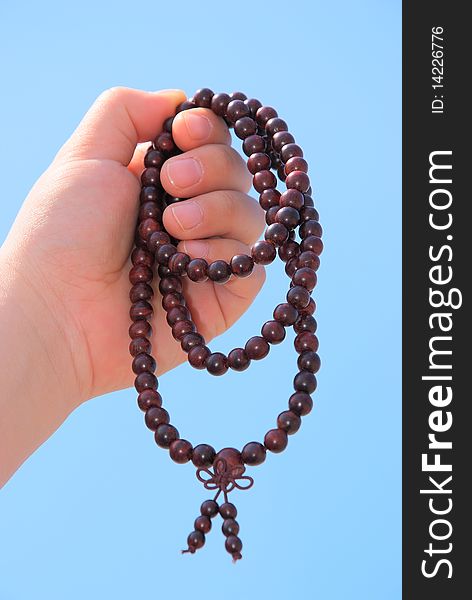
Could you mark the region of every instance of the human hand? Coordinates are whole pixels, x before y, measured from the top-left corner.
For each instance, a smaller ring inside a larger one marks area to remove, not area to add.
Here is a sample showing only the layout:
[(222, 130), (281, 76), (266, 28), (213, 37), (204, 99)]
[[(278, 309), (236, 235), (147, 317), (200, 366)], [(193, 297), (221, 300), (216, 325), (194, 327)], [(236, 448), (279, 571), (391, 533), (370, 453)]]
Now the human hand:
[[(128, 352), (130, 252), (133, 242), (144, 153), (149, 141), (159, 132), (163, 122), (185, 98), (184, 93), (174, 89), (155, 93), (115, 87), (101, 95), (30, 192), (2, 249), (2, 261), (10, 265), (22, 283), (22, 292), (29, 300), (23, 304), (45, 347), (37, 368), (49, 369), (51, 379), (59, 373), (57, 384), (66, 390), (70, 408), (91, 397), (132, 385), (134, 377)], [(230, 147), (231, 138), (225, 122), (209, 110), (198, 108), (178, 114), (173, 123), (173, 137), (184, 153), (169, 160), (160, 174), (164, 189), (175, 196), (193, 198), (167, 208), (164, 213), (164, 223), (171, 235), (183, 240), (180, 247), (192, 257), (204, 256), (209, 261), (248, 252), (247, 246), (258, 238), (264, 226), (263, 210), (247, 194), (251, 185), (251, 178), (240, 155)], [(185, 280), (185, 293), (196, 324), (207, 340), (223, 332), (248, 308), (264, 281), (264, 268), (256, 267), (250, 278), (232, 280), (223, 286), (208, 282), (196, 284)], [(153, 353), (157, 360), (159, 374), (183, 362), (185, 355), (171, 335), (157, 292), (153, 322)]]

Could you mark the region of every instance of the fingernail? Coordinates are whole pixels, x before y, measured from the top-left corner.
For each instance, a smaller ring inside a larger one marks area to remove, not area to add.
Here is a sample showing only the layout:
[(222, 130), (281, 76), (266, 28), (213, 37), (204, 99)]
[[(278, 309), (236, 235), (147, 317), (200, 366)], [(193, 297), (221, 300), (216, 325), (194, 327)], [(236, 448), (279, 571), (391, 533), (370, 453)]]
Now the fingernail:
[(183, 117), (189, 137), (194, 140), (204, 140), (208, 138), (212, 129), (212, 125), (209, 119), (204, 115), (192, 112), (183, 111)]
[(201, 164), (196, 160), (192, 158), (187, 158), (183, 159), (179, 159), (169, 160), (165, 165), (169, 179), (173, 185), (179, 188), (186, 188), (195, 185), (202, 179), (203, 171)]
[(174, 217), (182, 229), (187, 230), (194, 228), (203, 221), (203, 212), (199, 204), (194, 201), (185, 201), (182, 203), (171, 205), (170, 209)]
[(209, 253), (209, 245), (207, 241), (201, 240), (191, 240), (183, 242), (184, 252), (188, 254), (193, 258), (206, 258)]

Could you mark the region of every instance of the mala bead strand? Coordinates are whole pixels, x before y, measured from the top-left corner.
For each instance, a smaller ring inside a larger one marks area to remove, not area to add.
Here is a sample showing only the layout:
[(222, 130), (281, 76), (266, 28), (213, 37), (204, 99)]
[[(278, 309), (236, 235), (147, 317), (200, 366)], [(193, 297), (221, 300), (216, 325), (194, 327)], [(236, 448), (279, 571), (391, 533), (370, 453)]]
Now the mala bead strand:
[[(193, 553), (204, 546), (206, 537), (212, 528), (212, 519), (218, 514), (223, 518), (222, 529), (226, 549), (235, 562), (243, 557), (236, 506), (227, 499), (233, 489), (249, 489), (254, 480), (246, 474), (246, 468), (261, 465), (269, 454), (281, 453), (288, 446), (288, 437), (300, 429), (302, 418), (311, 412), (320, 364), (315, 318), (316, 304), (312, 297), (323, 248), (322, 232), (308, 173), (308, 163), (287, 124), (274, 109), (240, 92), (214, 94), (209, 88), (202, 88), (178, 106), (175, 113), (198, 107), (209, 109), (224, 120), (240, 139), (260, 205), (265, 212), (267, 226), (263, 239), (254, 244), (249, 254), (236, 255), (228, 262), (219, 259), (209, 263), (204, 258), (193, 258), (177, 250), (178, 240), (168, 235), (163, 224), (163, 213), (166, 207), (181, 200), (168, 194), (160, 184), (160, 172), (166, 160), (181, 153), (172, 136), (173, 114), (164, 121), (162, 129), (147, 150), (141, 180), (140, 204), (131, 259), (130, 282), (130, 346), (138, 407), (143, 411), (145, 424), (154, 434), (156, 444), (169, 452), (170, 459), (179, 464), (192, 463), (198, 480), (208, 489), (216, 491), (215, 498), (203, 501), (183, 553)], [(262, 442), (250, 441), (240, 451), (235, 448), (224, 448), (218, 452), (210, 445), (204, 443), (194, 446), (180, 435), (165, 409), (155, 373), (157, 367), (151, 345), (154, 290), (152, 283), (155, 271), (158, 276), (158, 288), (167, 323), (175, 340), (186, 354), (191, 366), (215, 376), (221, 376), (229, 370), (243, 372), (255, 361), (265, 358), (272, 347), (286, 340), (286, 329), (290, 327), (295, 331), (294, 347), (297, 354), (297, 368), (287, 409), (277, 415), (276, 427), (267, 431)], [(197, 328), (185, 299), (183, 280), (187, 276), (190, 286), (209, 280), (216, 285), (224, 285), (233, 277), (250, 277), (256, 264), (269, 265), (278, 258), (282, 261), (290, 284), (284, 301), (275, 307), (272, 318), (263, 324), (260, 333), (227, 354), (212, 351)], [(278, 181), (283, 182), (284, 191), (277, 190)], [(217, 501), (221, 494), (223, 501), (220, 505)]]

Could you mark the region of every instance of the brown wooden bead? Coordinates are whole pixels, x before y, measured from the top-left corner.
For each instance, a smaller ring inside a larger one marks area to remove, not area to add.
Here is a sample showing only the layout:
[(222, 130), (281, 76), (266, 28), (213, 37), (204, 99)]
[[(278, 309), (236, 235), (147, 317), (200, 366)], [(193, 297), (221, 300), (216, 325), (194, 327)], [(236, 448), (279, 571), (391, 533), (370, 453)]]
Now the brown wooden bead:
[(288, 240), (289, 232), (285, 226), (280, 223), (274, 223), (266, 229), (264, 236), (266, 240), (271, 242), (276, 246), (280, 246)]
[(195, 530), (188, 535), (187, 542), (190, 550), (194, 552), (195, 550), (200, 548), (204, 546), (205, 542), (205, 535), (201, 531)]
[(200, 531), (205, 534), (206, 533), (207, 533), (211, 530), (212, 522), (211, 524), (211, 519), (207, 516), (202, 515), (198, 517), (195, 520), (194, 524), (195, 530)]
[(229, 94), (223, 93), (218, 93), (213, 95), (211, 102), (211, 110), (217, 115), (221, 117), (225, 117), (227, 107), (231, 99)]
[(153, 276), (152, 270), (147, 266), (142, 264), (138, 265), (132, 267), (129, 273), (129, 280), (132, 285), (143, 282), (144, 283), (148, 283), (152, 280)]
[(135, 266), (139, 265), (143, 265), (148, 267), (152, 267), (154, 262), (154, 257), (152, 253), (144, 249), (140, 248), (134, 248), (131, 256), (132, 264)]
[(146, 337), (147, 338), (151, 337), (152, 333), (152, 328), (148, 321), (144, 319), (140, 319), (132, 323), (129, 328), (129, 335), (131, 339), (140, 338)]
[(304, 199), (305, 203), (303, 207), (300, 210), (301, 222), (304, 222), (310, 220), (318, 221), (319, 223), (319, 214), (315, 207), (313, 206), (308, 206), (306, 203), (306, 196), (304, 193)]
[(292, 411), (284, 411), (279, 414), (277, 418), (277, 427), (283, 430), (289, 435), (296, 433), (300, 427), (301, 423), (300, 416)]
[(159, 284), (159, 290), (163, 296), (169, 293), (175, 292), (176, 293), (182, 293), (183, 287), (182, 280), (178, 276), (172, 275), (168, 275), (160, 279)]
[(275, 308), (273, 313), (274, 319), (280, 323), (285, 327), (293, 325), (296, 321), (298, 317), (298, 312), (291, 304), (287, 303), (282, 303)]
[(170, 443), (169, 449), (169, 453), (172, 460), (177, 463), (182, 464), (187, 463), (191, 459), (192, 453), (193, 448), (190, 442), (184, 439), (179, 438)]
[(306, 173), (308, 172), (308, 165), (307, 161), (303, 158), (299, 156), (294, 155), (286, 162), (284, 170), (286, 175), (287, 175), (294, 171), (302, 171)]
[(225, 447), (219, 451), (215, 457), (213, 465), (215, 465), (218, 460), (222, 458), (226, 461), (227, 465), (230, 469), (242, 472), (244, 468), (241, 452), (235, 448), (231, 447)]
[(181, 346), (183, 351), (188, 352), (193, 348), (197, 346), (205, 346), (205, 341), (202, 335), (198, 333), (194, 332), (190, 332), (183, 335), (181, 341)]
[(278, 205), (273, 207), (271, 207), (267, 210), (265, 220), (266, 220), (266, 224), (269, 226), (277, 222), (276, 220), (276, 216), (279, 209)]
[(151, 407), (161, 407), (162, 403), (162, 398), (159, 392), (151, 389), (147, 389), (142, 392), (138, 394), (137, 401), (138, 405), (141, 410), (146, 411)]
[(147, 186), (142, 188), (140, 194), (140, 203), (153, 202), (158, 202), (162, 199), (162, 194), (161, 190), (154, 186)]
[(285, 145), (291, 144), (295, 141), (293, 135), (287, 131), (279, 131), (274, 134), (272, 141), (272, 146), (276, 152), (280, 152)]
[(287, 434), (284, 430), (280, 429), (272, 429), (267, 432), (264, 438), (264, 444), (266, 448), (270, 451), (274, 453), (279, 453), (283, 451), (287, 446), (288, 441)]
[(314, 270), (310, 268), (306, 267), (299, 267), (292, 277), (292, 281), (295, 286), (300, 286), (305, 288), (309, 291), (312, 291), (316, 285), (317, 281), (317, 276)]
[(304, 352), (308, 350), (316, 352), (319, 346), (319, 342), (317, 336), (310, 332), (304, 331), (296, 336), (294, 341), (294, 345), (297, 352), (300, 353)]
[(175, 340), (181, 341), (184, 335), (195, 331), (196, 329), (195, 325), (192, 321), (188, 320), (182, 320), (175, 323), (172, 327), (172, 334)]
[(231, 100), (235, 100), (235, 99), (243, 101), (246, 101), (247, 97), (243, 92), (239, 91), (235, 91), (231, 93), (230, 92), (230, 96)]
[(310, 236), (315, 236), (319, 238), (322, 236), (322, 228), (319, 222), (314, 220), (309, 220), (302, 223), (301, 227), (299, 232), (302, 239), (308, 238)]
[(307, 267), (315, 271), (319, 268), (320, 262), (319, 256), (317, 256), (314, 252), (310, 251), (302, 252), (298, 258), (298, 268)]
[[(281, 158), (284, 163), (286, 163), (294, 157), (298, 157), (303, 158), (303, 151), (300, 146), (294, 143), (290, 143), (283, 146), (281, 150)], [(289, 171), (292, 172), (294, 171)]]
[(277, 182), (275, 175), (269, 170), (263, 170), (256, 173), (253, 177), (253, 185), (256, 190), (261, 193), (266, 189), (276, 188)]
[(217, 515), (219, 511), (219, 505), (213, 500), (207, 500), (202, 503), (202, 504), (200, 508), (200, 511), (202, 515), (207, 516), (211, 518)]
[(133, 321), (143, 320), (151, 318), (153, 313), (153, 309), (151, 305), (146, 301), (138, 301), (133, 303), (130, 309), (130, 316)]
[(161, 246), (168, 245), (170, 242), (170, 237), (166, 232), (162, 231), (158, 231), (151, 234), (147, 241), (147, 247), (150, 252), (156, 253)]
[(169, 132), (163, 132), (158, 135), (154, 142), (156, 149), (166, 154), (169, 154), (175, 151), (176, 147), (172, 137)]
[(306, 371), (301, 371), (294, 377), (294, 389), (297, 391), (305, 392), (309, 394), (313, 393), (316, 389), (317, 385), (316, 377), (312, 372)]
[(288, 239), (279, 249), (278, 252), (279, 257), (282, 261), (286, 262), (291, 259), (298, 256), (300, 253), (300, 247), (298, 243), (293, 240)]
[(187, 266), (187, 274), (190, 279), (195, 282), (202, 282), (208, 280), (208, 265), (207, 261), (201, 258), (197, 258), (191, 260)]
[(287, 294), (287, 301), (298, 310), (306, 307), (309, 303), (310, 299), (310, 293), (306, 288), (296, 285), (290, 289)]
[(301, 315), (297, 320), (294, 325), (294, 330), (297, 334), (306, 331), (313, 333), (315, 333), (317, 328), (317, 323), (313, 316), (309, 315)]
[(154, 167), (160, 169), (162, 166), (166, 158), (164, 154), (158, 150), (152, 149), (148, 150), (145, 156), (144, 163), (145, 167)]
[(304, 351), (298, 358), (297, 365), (300, 370), (306, 370), (312, 373), (316, 373), (319, 371), (321, 364), (320, 358), (318, 354), (312, 351)]
[(249, 157), (255, 153), (261, 153), (265, 152), (266, 148), (266, 141), (262, 136), (255, 134), (248, 137), (244, 139), (242, 148), (244, 153)]
[(249, 116), (247, 116), (239, 119), (235, 122), (234, 127), (235, 134), (241, 139), (245, 140), (244, 139), (252, 135), (256, 134), (257, 128), (255, 121)]
[(158, 446), (166, 449), (170, 447), (171, 443), (175, 440), (179, 438), (179, 433), (177, 429), (173, 426), (169, 424), (164, 423), (160, 424), (155, 432), (155, 440)]
[(240, 528), (238, 523), (235, 519), (229, 518), (223, 521), (222, 527), (222, 531), (225, 536), (228, 537), (232, 535), (236, 537), (239, 532)]
[(252, 257), (254, 261), (258, 264), (267, 265), (271, 263), (275, 259), (276, 255), (276, 250), (275, 246), (271, 243), (267, 241), (258, 241), (253, 245), (252, 250)]
[(311, 412), (313, 406), (313, 402), (311, 397), (308, 393), (302, 392), (295, 392), (289, 399), (289, 406), (290, 410), (297, 414), (301, 416), (305, 416)]
[(241, 558), (242, 542), (238, 536), (231, 535), (226, 538), (225, 545), (226, 550), (233, 556), (233, 560), (237, 560)]
[(282, 342), (286, 336), (286, 332), (284, 326), (279, 322), (275, 320), (271, 320), (266, 322), (263, 326), (261, 330), (262, 335), (266, 341), (272, 344), (278, 344)]
[(309, 236), (303, 240), (300, 247), (301, 247), (302, 252), (311, 251), (318, 255), (322, 252), (323, 248), (322, 240), (318, 237), (314, 236)]
[(262, 152), (252, 153), (247, 162), (247, 166), (249, 171), (254, 175), (258, 172), (270, 169), (271, 163), (269, 156), (265, 153)]
[(248, 106), (242, 100), (238, 99), (234, 99), (229, 102), (226, 109), (226, 117), (231, 124), (235, 124), (238, 119), (245, 117), (250, 116), (250, 110)]
[(242, 254), (240, 255), (236, 255), (231, 259), (230, 266), (233, 274), (241, 278), (249, 276), (252, 272), (254, 268), (254, 261), (251, 257), (247, 255)]
[[(304, 205), (304, 198), (302, 193), (295, 189), (289, 189), (282, 193), (279, 204), (280, 204), (280, 207), (290, 207), (296, 209), (298, 212)], [(296, 216), (292, 213), (295, 217), (298, 216), (298, 219), (300, 219), (300, 212)]]
[(295, 257), (290, 259), (286, 262), (285, 269), (286, 274), (290, 277), (292, 277), (298, 267), (298, 257)]
[(129, 347), (129, 351), (132, 356), (135, 356), (141, 353), (149, 353), (151, 350), (151, 345), (150, 341), (146, 338), (142, 337), (138, 337), (131, 340)]
[(134, 384), (135, 388), (138, 392), (142, 392), (147, 389), (152, 389), (156, 390), (158, 386), (158, 382), (156, 376), (152, 373), (147, 372), (143, 372), (136, 376)]
[(140, 300), (146, 300), (144, 301), (150, 300), (153, 296), (154, 292), (152, 287), (146, 283), (140, 282), (140, 283), (133, 285), (130, 291), (129, 296), (132, 303), (136, 302)]
[(219, 508), (219, 513), (223, 518), (224, 519), (235, 519), (237, 515), (237, 511), (236, 507), (233, 503), (227, 502), (222, 503)]
[(217, 260), (208, 265), (208, 276), (210, 280), (216, 283), (222, 284), (227, 282), (231, 275), (231, 268), (229, 264), (225, 261), (221, 260)]
[(273, 108), (268, 106), (263, 106), (257, 110), (256, 115), (256, 120), (257, 124), (261, 127), (265, 127), (265, 126), (269, 119), (277, 117), (278, 115), (277, 111)]
[(153, 431), (156, 431), (160, 424), (168, 424), (170, 420), (169, 413), (163, 408), (159, 406), (152, 405), (146, 410), (145, 417), (145, 422), (147, 427)]
[(316, 304), (313, 298), (310, 298), (310, 301), (308, 305), (304, 308), (299, 310), (299, 314), (302, 315), (313, 315), (316, 309)]
[(266, 211), (273, 207), (279, 207), (279, 203), (280, 201), (281, 195), (279, 191), (275, 189), (266, 189), (262, 191), (259, 197), (259, 202), (261, 207)]
[(192, 460), (193, 464), (197, 467), (207, 467), (212, 465), (217, 452), (215, 450), (211, 445), (205, 444), (198, 444), (193, 450), (192, 456)]
[(289, 229), (294, 229), (298, 224), (300, 219), (299, 212), (294, 208), (290, 206), (284, 206), (279, 209), (276, 216), (276, 221), (282, 224)]
[(199, 345), (201, 346), (196, 346), (191, 349), (188, 354), (188, 361), (194, 368), (199, 369), (206, 369), (206, 362), (211, 353), (210, 349), (204, 345)]
[(173, 308), (177, 306), (184, 306), (185, 302), (184, 296), (179, 292), (170, 291), (172, 292), (167, 292), (163, 295), (162, 302), (162, 306), (167, 313)]
[(266, 457), (266, 450), (265, 446), (258, 442), (248, 442), (243, 448), (241, 453), (242, 455), (242, 459), (245, 464), (253, 466), (258, 465), (264, 462)]
[(228, 355), (228, 366), (232, 369), (239, 372), (246, 370), (249, 366), (251, 362), (245, 350), (241, 348), (234, 348)]
[(202, 88), (195, 92), (193, 97), (193, 101), (197, 107), (210, 108), (212, 104), (212, 99), (215, 93), (211, 89), (207, 88)]
[(141, 182), (143, 186), (156, 186), (160, 185), (160, 169), (154, 167), (150, 167), (144, 169), (141, 175)]
[(206, 361), (206, 368), (209, 373), (213, 375), (218, 376), (223, 375), (228, 370), (227, 357), (221, 353), (218, 352), (210, 354)]
[(177, 252), (176, 248), (170, 244), (162, 244), (157, 250), (156, 254), (156, 258), (157, 262), (161, 265), (168, 266), (168, 263), (171, 256)]
[(254, 120), (258, 109), (262, 106), (261, 102), (259, 100), (252, 98), (244, 100), (244, 103), (247, 105), (250, 110), (250, 115)]
[(146, 372), (154, 372), (156, 368), (156, 362), (154, 358), (150, 355), (144, 352), (135, 356), (132, 362), (132, 369), (135, 374)]
[(286, 122), (282, 119), (278, 117), (273, 117), (266, 122), (265, 127), (266, 132), (270, 136), (274, 136), (277, 132), (284, 131), (288, 131), (288, 127)]
[(172, 273), (176, 274), (181, 276), (186, 275), (186, 270), (188, 265), (190, 261), (190, 257), (185, 253), (181, 252), (177, 252), (171, 256), (168, 262), (168, 266)]
[(288, 189), (295, 188), (303, 193), (307, 191), (310, 185), (310, 181), (308, 176), (305, 172), (301, 171), (293, 171), (288, 175), (287, 175), (285, 183)]
[(263, 337), (259, 336), (254, 336), (248, 340), (245, 346), (245, 350), (249, 358), (255, 360), (260, 360), (266, 357), (270, 351), (270, 347), (267, 341)]

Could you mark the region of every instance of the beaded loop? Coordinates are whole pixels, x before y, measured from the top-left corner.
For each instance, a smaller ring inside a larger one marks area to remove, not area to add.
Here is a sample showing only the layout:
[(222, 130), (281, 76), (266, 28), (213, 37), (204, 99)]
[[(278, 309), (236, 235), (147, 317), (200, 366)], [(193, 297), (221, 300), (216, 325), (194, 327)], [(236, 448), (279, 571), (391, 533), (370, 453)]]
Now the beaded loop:
[[(307, 163), (302, 150), (275, 109), (239, 92), (216, 94), (208, 88), (202, 88), (176, 108), (176, 113), (198, 107), (208, 108), (224, 120), (240, 139), (260, 205), (266, 213), (267, 226), (263, 239), (254, 244), (249, 255), (236, 255), (230, 261), (216, 260), (209, 264), (202, 258), (193, 258), (177, 250), (178, 240), (169, 236), (161, 218), (166, 207), (181, 200), (168, 194), (160, 184), (160, 170), (167, 159), (182, 153), (175, 143), (172, 134), (173, 116), (169, 116), (146, 153), (141, 179), (140, 206), (130, 273), (130, 348), (139, 408), (145, 412), (145, 423), (154, 433), (157, 445), (168, 450), (171, 457), (177, 463), (191, 462), (197, 467), (196, 476), (206, 489), (218, 490), (214, 499), (205, 501), (187, 540), (188, 548), (181, 551), (193, 553), (205, 544), (205, 534), (211, 530), (211, 519), (219, 513), (224, 519), (222, 530), (226, 538), (225, 547), (235, 561), (242, 557), (236, 506), (228, 501), (227, 494), (234, 489), (247, 489), (253, 486), (253, 478), (244, 474), (247, 466), (257, 466), (265, 461), (267, 452), (280, 453), (287, 447), (288, 437), (298, 431), (302, 417), (310, 413), (313, 405), (311, 395), (316, 389), (316, 374), (320, 367), (314, 313), (317, 307), (311, 296), (316, 284), (323, 244), (318, 212), (314, 207)], [(217, 453), (209, 444), (194, 445), (181, 437), (162, 405), (162, 396), (157, 392), (156, 363), (151, 354), (151, 326), (153, 289), (151, 285), (155, 269), (158, 274), (162, 305), (173, 336), (187, 354), (190, 365), (219, 377), (230, 369), (239, 372), (246, 370), (253, 360), (263, 359), (269, 354), (270, 346), (285, 341), (287, 326), (294, 329), (298, 371), (293, 380), (294, 393), (289, 398), (288, 409), (278, 415), (275, 428), (265, 434), (263, 442), (248, 442), (240, 452), (234, 448), (224, 448)], [(251, 276), (255, 264), (270, 265), (278, 256), (285, 265), (285, 272), (290, 280), (286, 301), (276, 306), (271, 319), (262, 326), (260, 336), (251, 337), (243, 347), (233, 349), (228, 355), (210, 350), (194, 322), (185, 300), (182, 278), (188, 277), (192, 284), (210, 280), (216, 285), (223, 285), (232, 278)], [(225, 501), (220, 507), (216, 501), (222, 492)], [(277, 179), (285, 185), (282, 193), (277, 188)]]

